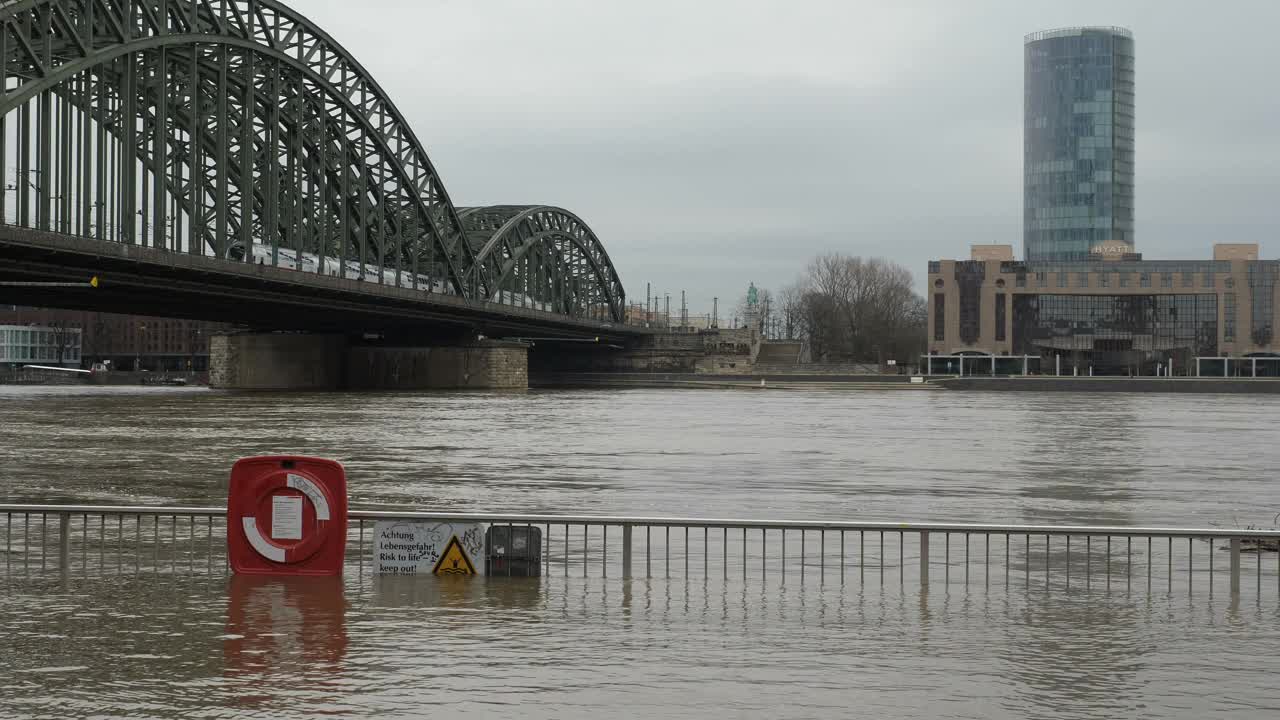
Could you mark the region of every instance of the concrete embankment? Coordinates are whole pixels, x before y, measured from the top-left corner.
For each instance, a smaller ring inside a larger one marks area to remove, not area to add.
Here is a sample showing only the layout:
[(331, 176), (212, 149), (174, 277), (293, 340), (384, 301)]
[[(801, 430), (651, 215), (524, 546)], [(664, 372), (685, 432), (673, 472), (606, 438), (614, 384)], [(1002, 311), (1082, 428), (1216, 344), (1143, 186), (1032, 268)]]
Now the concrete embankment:
[(0, 373), (0, 385), (14, 384), (21, 385), (167, 385), (183, 384), (194, 386), (203, 386), (208, 384), (208, 374), (203, 372), (125, 371), (97, 372), (92, 374), (54, 371), (20, 371)]
[(194, 386), (208, 386), (208, 372), (129, 371), (111, 371), (109, 372), (99, 372), (85, 377), (84, 383), (96, 385), (159, 385), (182, 384)]
[(1204, 393), (1265, 394), (1280, 393), (1280, 378), (1220, 378), (1188, 377), (1184, 378), (1126, 377), (967, 377), (963, 378), (931, 378), (929, 385), (956, 391), (1084, 392), (1161, 393)]
[(23, 370), (0, 370), (0, 385), (78, 385), (83, 383), (86, 376), (78, 373), (72, 373), (44, 370)]
[(1227, 378), (1043, 377), (932, 377), (925, 383), (912, 383), (910, 376), (894, 375), (768, 374), (624, 373), (539, 373), (530, 375), (530, 387), (537, 388), (704, 388), (842, 390), (930, 390), (1012, 392), (1202, 393), (1259, 394), (1280, 393), (1280, 379)]
[(540, 373), (530, 375), (530, 386), (537, 388), (605, 387), (664, 388), (817, 389), (857, 390), (862, 389), (887, 390), (923, 390), (938, 389), (922, 383), (910, 383), (910, 376), (896, 375), (771, 374), (622, 373)]

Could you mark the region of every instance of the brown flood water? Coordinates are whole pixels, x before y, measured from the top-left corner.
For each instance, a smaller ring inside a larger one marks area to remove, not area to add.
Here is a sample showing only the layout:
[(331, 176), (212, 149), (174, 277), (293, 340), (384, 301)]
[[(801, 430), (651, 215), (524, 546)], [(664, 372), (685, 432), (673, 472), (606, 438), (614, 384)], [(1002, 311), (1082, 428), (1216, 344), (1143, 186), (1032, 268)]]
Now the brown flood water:
[[(1263, 717), (1280, 710), (1274, 649), (1280, 637), (1274, 570), (1267, 573), (1268, 592), (1241, 596), (985, 586), (939, 586), (926, 595), (888, 584), (753, 583), (730, 579), (496, 578), (454, 581), (350, 574), (334, 583), (100, 572), (71, 576), (0, 574), (0, 717), (217, 717), (416, 716), (439, 713), (468, 717), (935, 717), (966, 718)], [(893, 392), (600, 390), (498, 394), (242, 395), (196, 389), (0, 387), (0, 501), (218, 505), (224, 502), (227, 469), (238, 456), (291, 451), (333, 457), (347, 465), (353, 504), (359, 507), (808, 519), (1271, 527), (1280, 508), (1280, 444), (1269, 422), (1280, 401), (1266, 397)]]

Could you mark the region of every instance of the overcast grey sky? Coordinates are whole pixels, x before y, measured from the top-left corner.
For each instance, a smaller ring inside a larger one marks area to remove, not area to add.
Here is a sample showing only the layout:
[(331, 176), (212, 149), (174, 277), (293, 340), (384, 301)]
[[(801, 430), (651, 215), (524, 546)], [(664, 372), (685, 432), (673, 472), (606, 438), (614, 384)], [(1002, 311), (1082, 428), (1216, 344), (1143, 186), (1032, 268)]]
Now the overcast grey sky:
[(292, 0), (292, 4), (343, 43), (386, 89), (424, 143), (456, 204), (540, 203), (564, 206), (581, 216), (602, 238), (632, 298), (643, 301), (646, 280), (663, 293), (689, 289), (691, 312), (709, 311), (713, 295), (730, 308), (750, 282), (776, 288), (792, 280), (811, 256), (829, 250), (895, 259), (922, 277), (930, 257), (966, 257), (970, 243), (1011, 243), (1021, 255), (1022, 46), (1024, 33), (1080, 24), (1123, 25), (1135, 33), (1137, 60), (1137, 248), (1148, 258), (1206, 258), (1215, 241), (1261, 242), (1264, 258), (1280, 255), (1280, 89), (1277, 85), (1280, 3), (1270, 0), (1191, 2), (1182, 0), (956, 1), (669, 0)]

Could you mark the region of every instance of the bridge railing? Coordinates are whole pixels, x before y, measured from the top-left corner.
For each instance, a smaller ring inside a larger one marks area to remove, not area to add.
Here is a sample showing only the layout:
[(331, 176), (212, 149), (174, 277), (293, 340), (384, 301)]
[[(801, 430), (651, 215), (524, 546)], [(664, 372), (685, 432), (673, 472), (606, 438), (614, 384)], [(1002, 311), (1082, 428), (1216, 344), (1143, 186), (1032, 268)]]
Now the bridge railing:
[[(1157, 593), (1254, 593), (1280, 599), (1280, 531), (1251, 529), (797, 521), (351, 510), (347, 552), (348, 571), (373, 573), (374, 525), (381, 520), (470, 522), (540, 530), (542, 546), (538, 558), (544, 578), (591, 577), (768, 584), (807, 583), (909, 587), (998, 586), (1048, 590), (1088, 590)], [(5, 544), (0, 573), (11, 578), (51, 572), (81, 574), (112, 572), (226, 574), (226, 508), (193, 507), (0, 504), (0, 536)]]

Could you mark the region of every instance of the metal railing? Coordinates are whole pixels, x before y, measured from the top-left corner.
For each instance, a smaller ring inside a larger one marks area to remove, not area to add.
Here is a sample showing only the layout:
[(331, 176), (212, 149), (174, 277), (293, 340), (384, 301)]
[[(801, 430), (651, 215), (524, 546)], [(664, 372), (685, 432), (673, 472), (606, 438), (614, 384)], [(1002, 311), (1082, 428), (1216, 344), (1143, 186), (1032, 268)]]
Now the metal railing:
[[(1247, 529), (797, 521), (420, 512), (351, 510), (346, 561), (353, 572), (372, 572), (373, 528), (377, 520), (470, 522), (542, 531), (538, 560), (543, 576), (647, 578), (744, 582), (857, 583), (917, 587), (992, 584), (1030, 588), (1175, 592), (1253, 591), (1280, 599), (1280, 531)], [(0, 571), (9, 576), (46, 572), (227, 572), (225, 508), (0, 504), (4, 553)]]

